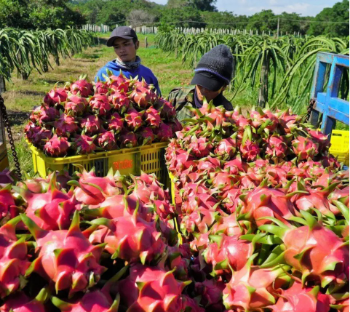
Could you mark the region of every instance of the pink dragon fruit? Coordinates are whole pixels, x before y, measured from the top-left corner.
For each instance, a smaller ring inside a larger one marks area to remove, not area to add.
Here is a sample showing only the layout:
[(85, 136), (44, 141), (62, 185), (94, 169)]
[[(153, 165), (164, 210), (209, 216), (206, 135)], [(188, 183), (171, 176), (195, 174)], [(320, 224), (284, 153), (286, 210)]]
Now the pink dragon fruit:
[(147, 88), (141, 87), (136, 87), (132, 92), (130, 96), (131, 99), (142, 109), (146, 109), (152, 105), (157, 99), (157, 95), (151, 90)]
[(86, 80), (82, 77), (83, 79), (78, 80), (71, 84), (70, 89), (71, 93), (75, 95), (79, 93), (81, 96), (85, 98), (91, 96), (89, 95), (93, 95), (94, 93), (93, 85)]
[(145, 112), (145, 120), (147, 124), (148, 125), (152, 127), (159, 127), (159, 126), (162, 121), (160, 117), (160, 115), (158, 111), (152, 107), (149, 107)]
[[(21, 220), (19, 216), (9, 221), (0, 228), (0, 261), (5, 264), (2, 270), (0, 280), (0, 297), (3, 298), (19, 289), (21, 286), (20, 278), (25, 275), (26, 270), (29, 268), (30, 264), (27, 253), (27, 244), (24, 238), (17, 239), (16, 234), (16, 225)], [(1, 199), (1, 192), (0, 197)]]
[(77, 122), (74, 117), (63, 114), (62, 114), (58, 120), (54, 122), (54, 124), (55, 130), (58, 136), (64, 137), (68, 137), (68, 138), (73, 134), (78, 131), (79, 127), (78, 128)]
[(36, 126), (32, 121), (28, 121), (30, 122), (25, 126), (24, 130), (25, 134), (26, 137), (29, 142), (32, 142), (35, 136), (41, 129), (41, 127), (40, 126)]
[(77, 211), (74, 214), (70, 228), (68, 230), (46, 231), (40, 228), (29, 218), (23, 214), (21, 216), (22, 220), (36, 240), (38, 250), (40, 250), (38, 258), (33, 261), (30, 270), (39, 274), (45, 278), (54, 282), (56, 292), (61, 290), (68, 289), (70, 295), (91, 287), (99, 281), (101, 275), (106, 269), (98, 264), (99, 262), (104, 245), (91, 245), (87, 238), (81, 232), (79, 228), (79, 215)]
[(168, 125), (164, 123), (161, 123), (159, 127), (156, 131), (156, 134), (159, 140), (159, 141), (163, 142), (167, 142), (168, 141), (173, 137), (173, 133), (172, 128)]
[(112, 150), (117, 148), (117, 146), (114, 133), (112, 132), (114, 131), (104, 131), (98, 135), (97, 142), (99, 147), (103, 148), (105, 150)]
[(82, 115), (85, 111), (88, 104), (87, 100), (85, 98), (77, 96), (78, 95), (69, 95), (67, 99), (67, 101), (64, 106), (65, 110), (65, 113), (68, 115), (74, 116), (78, 116)]
[(271, 269), (259, 269), (258, 267), (252, 266), (252, 260), (255, 256), (252, 256), (242, 269), (233, 273), (232, 278), (223, 291), (223, 299), (226, 309), (231, 309), (241, 311), (246, 311), (259, 310), (266, 308), (275, 303), (274, 290), (273, 286), (275, 282), (284, 272), (284, 270), (288, 270), (288, 266), (282, 266)]
[(90, 98), (89, 105), (93, 112), (97, 114), (99, 116), (105, 116), (110, 112), (112, 108), (110, 104), (107, 96), (103, 94), (95, 94), (94, 96)]
[(237, 181), (238, 181), (237, 177), (232, 175), (227, 172), (223, 171), (218, 171), (220, 172), (214, 172), (210, 173), (210, 178), (211, 176), (212, 181), (211, 181), (214, 188), (219, 189), (222, 191), (227, 191), (232, 188)]
[(226, 159), (233, 157), (236, 151), (236, 141), (232, 138), (228, 138), (226, 139), (222, 139), (218, 144), (215, 150), (215, 154), (221, 156), (225, 156)]
[(253, 161), (256, 159), (260, 152), (259, 146), (255, 143), (251, 142), (250, 140), (246, 140), (245, 143), (240, 146), (240, 151), (243, 159), (245, 159), (248, 161)]
[(55, 134), (44, 146), (43, 149), (46, 154), (50, 156), (57, 157), (65, 156), (68, 152), (70, 145), (67, 138), (65, 137), (59, 137)]
[(44, 98), (44, 103), (50, 106), (54, 106), (55, 104), (59, 104), (65, 102), (68, 96), (66, 90), (63, 88), (57, 88), (55, 85), (54, 89), (52, 89), (49, 93), (48, 92)]
[(232, 161), (225, 162), (224, 170), (226, 170), (230, 173), (236, 175), (240, 173), (247, 172), (247, 170), (248, 168), (246, 163), (241, 161), (243, 160), (242, 159), (238, 157), (237, 158), (230, 160)]
[(93, 171), (88, 172), (84, 170), (83, 173), (78, 174), (79, 177), (78, 186), (74, 191), (76, 199), (86, 205), (97, 205), (103, 202), (107, 197), (118, 194), (118, 190), (115, 183), (114, 178), (111, 171), (106, 177), (97, 177)]
[(91, 137), (83, 134), (79, 135), (78, 135), (74, 142), (74, 145), (76, 149), (76, 153), (79, 154), (83, 154), (81, 155), (93, 153), (96, 149), (97, 148), (94, 142), (95, 142), (95, 137)]
[(207, 156), (210, 154), (212, 147), (211, 143), (204, 137), (197, 138), (196, 136), (192, 136), (191, 142), (188, 147), (192, 154), (198, 158), (202, 158)]
[[(278, 221), (275, 221), (279, 226), (269, 224), (260, 226), (259, 229), (272, 233), (282, 239), (284, 246), (280, 256), (277, 258), (280, 260), (282, 256), (285, 262), (296, 270), (302, 273), (303, 281), (312, 280), (321, 283), (322, 288), (330, 284), (339, 285), (343, 285), (348, 278), (349, 270), (349, 249), (344, 244), (343, 240), (330, 230), (317, 222), (308, 212), (300, 211), (301, 215), (305, 218), (307, 225), (302, 226), (297, 228), (290, 225), (288, 226)], [(263, 266), (272, 266), (275, 261), (268, 258)]]
[(242, 222), (237, 221), (236, 214), (232, 214), (228, 216), (221, 216), (217, 217), (217, 221), (213, 226), (211, 229), (211, 233), (216, 234), (224, 234), (228, 236), (236, 236), (238, 237), (246, 232), (247, 230)]
[(330, 296), (323, 294), (319, 292), (319, 287), (309, 288), (304, 288), (302, 284), (298, 282), (294, 282), (293, 286), (283, 291), (278, 300), (276, 304), (270, 307), (273, 312), (280, 312), (284, 311), (297, 312), (301, 311), (320, 312), (328, 312), (330, 309)]
[(114, 109), (123, 114), (129, 109), (130, 105), (130, 101), (127, 95), (118, 91), (116, 91), (110, 95), (108, 99)]
[(216, 281), (213, 279), (209, 280), (205, 280), (204, 282), (199, 282), (195, 283), (195, 291), (197, 296), (200, 296), (200, 301), (201, 305), (206, 307), (209, 306), (220, 303), (222, 300), (222, 292), (225, 288), (225, 284), (221, 281)]
[(52, 297), (52, 302), (56, 307), (60, 309), (61, 312), (118, 312), (119, 304), (119, 296), (113, 301), (107, 291), (101, 291), (96, 289), (87, 293), (81, 298), (72, 302), (66, 302), (56, 297)]
[(218, 275), (227, 274), (231, 274), (231, 268), (235, 271), (241, 270), (246, 264), (248, 259), (252, 256), (253, 252), (253, 246), (251, 242), (239, 238), (239, 236), (227, 236), (224, 234), (219, 235), (211, 235), (209, 239), (213, 242), (209, 244), (207, 249), (203, 253), (205, 261), (213, 266), (213, 271)]
[(198, 171), (199, 173), (206, 172), (206, 173), (213, 172), (219, 169), (221, 166), (220, 160), (216, 158), (208, 157), (207, 157), (198, 162)]
[(126, 147), (130, 148), (138, 146), (137, 145), (137, 138), (134, 132), (129, 132), (125, 131), (121, 133), (120, 136), (121, 147)]
[(41, 228), (45, 230), (50, 230), (67, 229), (70, 224), (70, 219), (76, 208), (77, 203), (73, 196), (71, 197), (72, 194), (67, 194), (57, 189), (55, 176), (54, 174), (50, 182), (50, 187), (46, 193), (33, 193), (28, 191), (24, 192), (23, 197), (27, 203), (26, 215), (30, 218)]
[[(155, 267), (143, 266), (138, 264), (130, 267), (130, 275), (127, 279), (120, 281), (118, 287), (122, 300), (125, 300), (125, 305), (129, 307), (129, 312), (139, 312), (149, 310), (150, 305), (156, 311), (162, 312), (179, 311), (186, 311), (182, 309), (183, 304), (181, 296), (182, 291), (189, 282), (180, 282), (175, 279), (172, 271), (166, 272), (162, 269)], [(187, 311), (195, 312), (193, 309)]]
[(176, 111), (172, 104), (169, 102), (161, 98), (159, 99), (158, 100), (156, 106), (157, 108), (160, 112), (161, 117), (165, 119), (165, 120), (169, 120), (173, 119), (176, 115)]
[(294, 140), (292, 142), (293, 150), (296, 155), (297, 155), (299, 160), (307, 160), (308, 158), (312, 158), (318, 154), (318, 144), (314, 143), (311, 139), (305, 137), (299, 136)]
[(111, 254), (113, 259), (119, 258), (133, 263), (139, 260), (144, 264), (152, 260), (160, 255), (164, 251), (165, 245), (161, 237), (161, 233), (157, 231), (153, 222), (147, 222), (135, 214), (133, 215), (126, 215), (112, 220), (103, 218), (101, 218), (91, 221), (91, 225), (104, 225), (109, 229), (106, 233), (104, 237), (102, 237), (103, 241), (106, 245), (105, 250)]
[(129, 108), (125, 115), (125, 121), (130, 130), (136, 131), (139, 128), (143, 125), (143, 120), (142, 120), (144, 113), (145, 112), (139, 112), (136, 110), (132, 108)]
[(53, 135), (51, 130), (45, 129), (46, 128), (41, 128), (39, 132), (35, 134), (34, 135), (34, 139), (33, 137), (32, 142), (35, 146), (39, 147), (43, 147), (46, 143), (48, 141), (52, 138)]
[(273, 159), (284, 159), (286, 156), (287, 148), (287, 144), (284, 142), (283, 137), (279, 136), (270, 136), (267, 142), (266, 155)]
[(120, 92), (124, 92), (124, 93), (128, 92), (130, 84), (130, 80), (125, 77), (121, 72), (119, 76), (110, 75), (107, 81), (109, 87)]
[(6, 301), (5, 304), (0, 307), (0, 312), (46, 312), (47, 310), (45, 307), (45, 302), (48, 298), (48, 290), (44, 288), (39, 293), (32, 301), (25, 294), (21, 292), (9, 297)]
[(213, 224), (215, 222), (215, 218), (218, 212), (216, 211), (211, 211), (203, 207), (195, 208), (191, 214), (184, 216), (181, 222), (180, 227), (181, 231), (186, 238), (191, 234), (196, 233), (194, 232), (201, 233), (206, 233)]
[(183, 128), (181, 123), (176, 119), (172, 120), (169, 124), (172, 129), (173, 133), (175, 133), (182, 130)]
[(108, 122), (108, 128), (109, 130), (113, 130), (115, 134), (117, 134), (122, 131), (124, 123), (124, 119), (122, 119), (118, 113), (113, 113), (110, 117), (107, 122)]
[(312, 139), (318, 144), (319, 150), (321, 152), (327, 151), (329, 148), (330, 144), (330, 140), (328, 135), (326, 135), (319, 131), (315, 130), (308, 130), (308, 132)]
[(98, 94), (107, 94), (109, 90), (108, 86), (106, 82), (98, 81), (97, 81), (95, 85), (95, 93)]
[(87, 117), (83, 119), (82, 118), (81, 126), (86, 134), (91, 135), (96, 134), (100, 132), (102, 127), (101, 122), (98, 116), (92, 115), (91, 115)]
[(56, 108), (44, 105), (42, 105), (33, 110), (30, 116), (30, 120), (34, 123), (39, 124), (37, 125), (43, 126), (45, 123), (53, 121), (59, 116), (59, 112)]
[(151, 144), (155, 139), (155, 136), (151, 128), (147, 127), (143, 127), (145, 128), (140, 129), (138, 133), (139, 138), (141, 142), (140, 146), (141, 145)]

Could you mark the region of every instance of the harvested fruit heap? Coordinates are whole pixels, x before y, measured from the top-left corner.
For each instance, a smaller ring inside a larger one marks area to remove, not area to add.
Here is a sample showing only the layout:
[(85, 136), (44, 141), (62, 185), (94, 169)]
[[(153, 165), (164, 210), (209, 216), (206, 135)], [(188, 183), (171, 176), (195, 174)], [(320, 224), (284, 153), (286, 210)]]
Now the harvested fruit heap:
[(54, 87), (45, 97), (42, 104), (31, 112), (29, 123), (25, 127), (26, 139), (49, 156), (56, 157), (92, 153), (96, 151), (111, 150), (148, 144), (155, 142), (165, 142), (174, 136), (175, 132), (181, 130), (181, 125), (175, 117), (176, 112), (170, 103), (157, 96), (153, 86), (136, 79), (127, 79), (122, 74), (115, 76), (111, 73), (105, 82), (90, 83), (83, 77), (73, 83), (67, 83), (64, 88)]
[(207, 311), (307, 311), (349, 311), (348, 295), (349, 287), (349, 172), (339, 170), (341, 166), (333, 156), (328, 154), (329, 143), (328, 137), (301, 122), (301, 117), (292, 114), (287, 110), (274, 113), (267, 109), (252, 110), (248, 117), (243, 116), (239, 109), (229, 112), (220, 107), (205, 103), (202, 108), (193, 110), (194, 117), (187, 120), (182, 131), (176, 133), (177, 138), (171, 140), (166, 153), (167, 167), (174, 177), (177, 220), (183, 241), (189, 243), (197, 265), (196, 290), (200, 290), (200, 304), (209, 305)]

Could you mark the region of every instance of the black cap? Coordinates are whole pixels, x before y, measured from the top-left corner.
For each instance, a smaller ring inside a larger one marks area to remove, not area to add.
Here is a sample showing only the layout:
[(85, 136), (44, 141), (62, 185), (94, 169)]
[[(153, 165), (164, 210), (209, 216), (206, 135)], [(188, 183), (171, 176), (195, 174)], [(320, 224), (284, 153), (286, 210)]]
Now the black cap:
[(203, 55), (198, 64), (195, 70), (195, 75), (191, 82), (191, 84), (199, 85), (209, 90), (213, 91), (217, 91), (223, 86), (229, 84), (232, 78), (233, 68), (233, 57), (229, 47), (225, 45), (218, 45)]
[(115, 28), (112, 32), (110, 37), (107, 42), (107, 46), (111, 47), (113, 44), (116, 38), (132, 39), (136, 39), (137, 41), (137, 36), (135, 31), (131, 28), (127, 26), (120, 26), (122, 27)]

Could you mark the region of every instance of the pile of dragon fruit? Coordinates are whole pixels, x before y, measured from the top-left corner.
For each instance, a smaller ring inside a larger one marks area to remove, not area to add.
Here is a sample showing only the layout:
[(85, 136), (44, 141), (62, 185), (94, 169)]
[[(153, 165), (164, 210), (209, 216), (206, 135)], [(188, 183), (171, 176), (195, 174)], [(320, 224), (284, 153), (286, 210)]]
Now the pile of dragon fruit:
[(181, 130), (181, 124), (177, 121), (175, 110), (171, 104), (157, 95), (152, 85), (148, 85), (144, 80), (130, 79), (125, 78), (122, 74), (115, 76), (111, 72), (105, 82), (90, 83), (83, 77), (74, 82), (66, 84), (64, 88), (54, 87), (44, 98), (43, 103), (32, 111), (29, 122), (24, 129), (28, 141), (48, 155), (54, 157), (60, 157), (72, 155), (87, 154), (99, 151), (134, 147), (155, 142), (166, 142), (173, 137), (175, 132)]
[(287, 312), (311, 311), (316, 312), (339, 311), (349, 311), (349, 171), (341, 171), (341, 165), (329, 152), (329, 138), (301, 121), (301, 116), (293, 115), (289, 110), (272, 112), (268, 109), (252, 109), (247, 116), (242, 115), (239, 109), (229, 112), (206, 103), (202, 108), (193, 110), (194, 117), (186, 121), (183, 130), (176, 133), (177, 138), (171, 140), (166, 152), (166, 160), (175, 185), (175, 206), (178, 228), (183, 242), (189, 243), (192, 255), (190, 270), (191, 280), (195, 282), (193, 297), (207, 311), (260, 311)]

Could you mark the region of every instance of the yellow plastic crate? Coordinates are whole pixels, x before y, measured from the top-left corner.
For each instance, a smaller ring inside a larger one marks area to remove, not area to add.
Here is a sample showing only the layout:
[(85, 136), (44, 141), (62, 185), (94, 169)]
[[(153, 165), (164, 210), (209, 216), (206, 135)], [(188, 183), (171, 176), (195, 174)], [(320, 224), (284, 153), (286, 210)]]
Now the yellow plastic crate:
[(349, 164), (349, 131), (341, 130), (333, 130), (331, 136), (331, 146), (329, 151), (333, 156), (337, 157), (338, 161), (343, 163), (344, 165), (348, 166)]
[(173, 176), (171, 172), (169, 172), (169, 177), (171, 185), (171, 196), (172, 202), (175, 206), (175, 185), (174, 181), (175, 177)]
[(73, 164), (82, 165), (86, 170), (90, 170), (94, 167), (97, 176), (105, 176), (111, 167), (116, 171), (118, 170), (121, 174), (126, 175), (132, 174), (140, 176), (141, 170), (150, 174), (155, 173), (160, 182), (166, 184), (168, 180), (164, 157), (166, 142), (161, 142), (150, 145), (103, 152), (99, 152), (92, 154), (53, 158), (46, 156), (43, 152), (28, 142), (32, 152), (34, 172), (39, 173), (41, 177), (46, 177), (50, 171), (61, 170), (66, 170), (71, 174), (78, 169)]

